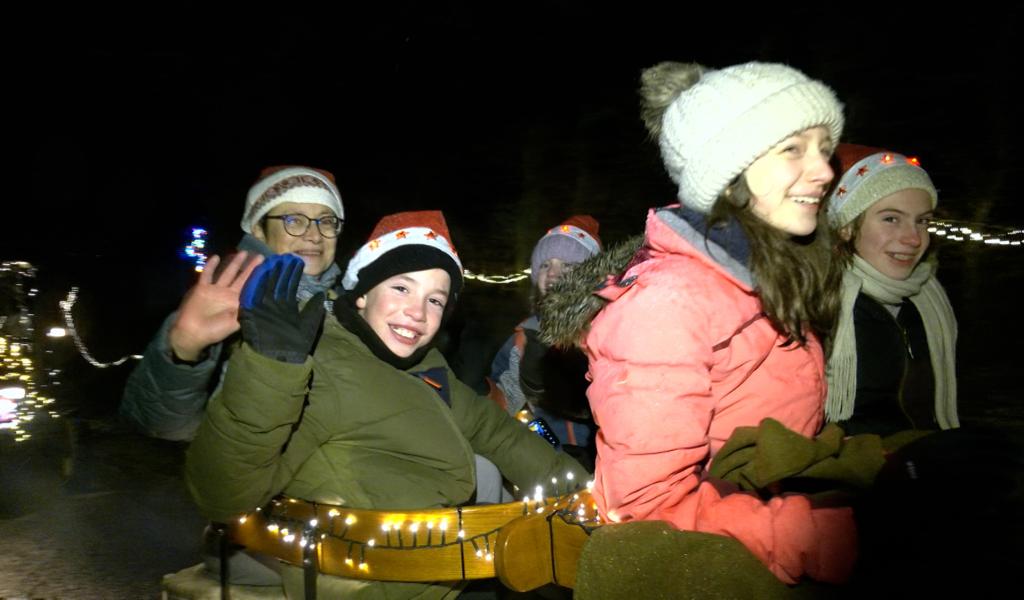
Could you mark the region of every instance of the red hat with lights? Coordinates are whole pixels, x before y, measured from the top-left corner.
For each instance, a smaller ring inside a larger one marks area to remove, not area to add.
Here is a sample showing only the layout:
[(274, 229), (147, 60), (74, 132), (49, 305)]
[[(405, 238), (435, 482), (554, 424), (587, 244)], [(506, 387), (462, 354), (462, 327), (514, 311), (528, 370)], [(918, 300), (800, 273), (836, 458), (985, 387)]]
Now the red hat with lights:
[(536, 244), (531, 256), (531, 278), (536, 283), (539, 270), (542, 263), (547, 260), (554, 258), (569, 264), (577, 264), (601, 251), (601, 242), (598, 236), (599, 222), (589, 215), (575, 215), (548, 231)]
[(903, 189), (922, 189), (930, 195), (932, 210), (937, 204), (937, 192), (930, 178), (917, 159), (879, 148), (853, 144), (842, 143), (837, 146), (836, 154), (842, 169), (842, 174), (829, 199), (828, 216), (832, 227), (842, 227), (850, 223), (877, 201)]
[(443, 215), (439, 210), (401, 212), (383, 217), (374, 228), (367, 243), (360, 247), (348, 265), (342, 282), (343, 288), (359, 297), (384, 280), (395, 275), (437, 268), (446, 270), (451, 278), (451, 296), (459, 292), (463, 281), (462, 266), (454, 247)]

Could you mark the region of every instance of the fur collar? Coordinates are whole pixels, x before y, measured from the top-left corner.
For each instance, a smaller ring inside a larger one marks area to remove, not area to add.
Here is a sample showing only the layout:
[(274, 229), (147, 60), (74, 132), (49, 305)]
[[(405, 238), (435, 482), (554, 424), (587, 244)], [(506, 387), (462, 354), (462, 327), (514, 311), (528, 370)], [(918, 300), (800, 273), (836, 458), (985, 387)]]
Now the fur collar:
[(547, 343), (561, 347), (572, 347), (581, 342), (591, 321), (608, 302), (593, 293), (607, 285), (610, 278), (617, 282), (637, 257), (645, 256), (644, 236), (639, 235), (630, 238), (580, 263), (559, 279), (540, 302), (539, 313), (541, 324), (541, 339)]

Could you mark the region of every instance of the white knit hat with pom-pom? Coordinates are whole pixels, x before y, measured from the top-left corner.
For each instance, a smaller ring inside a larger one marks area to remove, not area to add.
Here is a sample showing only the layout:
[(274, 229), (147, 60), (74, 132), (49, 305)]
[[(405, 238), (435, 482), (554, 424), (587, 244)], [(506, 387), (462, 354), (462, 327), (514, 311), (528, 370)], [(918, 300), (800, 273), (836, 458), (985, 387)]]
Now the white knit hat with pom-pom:
[(717, 70), (709, 70), (693, 85), (681, 93), (664, 112), (659, 142), (664, 163), (671, 178), (678, 186), (678, 197), (684, 205), (707, 214), (716, 200), (736, 176), (777, 143), (789, 136), (812, 127), (823, 126), (829, 130), (834, 143), (838, 143), (844, 124), (842, 107), (829, 87), (786, 65), (752, 62)]

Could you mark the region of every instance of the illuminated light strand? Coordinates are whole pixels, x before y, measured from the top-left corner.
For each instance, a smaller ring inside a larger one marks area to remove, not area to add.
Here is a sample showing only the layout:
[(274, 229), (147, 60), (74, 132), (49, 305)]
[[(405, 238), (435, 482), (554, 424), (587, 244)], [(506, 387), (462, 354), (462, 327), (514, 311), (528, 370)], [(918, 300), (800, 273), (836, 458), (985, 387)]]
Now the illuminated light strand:
[[(315, 547), (317, 539), (324, 540), (329, 537), (342, 542), (346, 549), (344, 563), (349, 569), (369, 572), (368, 550), (381, 549), (392, 551), (410, 551), (442, 548), (469, 543), (473, 548), (473, 553), (479, 560), (494, 562), (494, 552), (490, 538), (498, 534), (502, 526), (467, 537), (464, 529), (459, 528), (455, 540), (448, 541), (443, 537), (448, 528), (448, 519), (444, 518), (434, 521), (408, 518), (398, 515), (382, 518), (381, 531), (386, 535), (384, 545), (377, 545), (375, 537), (364, 540), (352, 539), (333, 533), (333, 520), (342, 513), (331, 508), (329, 530), (322, 530), (316, 519), (308, 520), (282, 513), (268, 515), (269, 521), (265, 526), (266, 530), (287, 544), (298, 544), (300, 548)], [(599, 522), (596, 511), (593, 519), (586, 519), (586, 509), (578, 493), (571, 492), (553, 499), (545, 498), (538, 503), (541, 511), (550, 510), (553, 515), (572, 515), (576, 523), (588, 527)], [(290, 497), (287, 501), (272, 500), (273, 506), (287, 510), (287, 505), (299, 501)], [(403, 543), (402, 532), (406, 523), (413, 540), (411, 545)], [(441, 531), (441, 543), (434, 543), (430, 536), (435, 527)], [(420, 543), (419, 531), (425, 527), (428, 532), (427, 543)], [(297, 540), (293, 530), (304, 528), (303, 536)], [(358, 564), (354, 557), (356, 548), (360, 551)], [(345, 520), (355, 523), (355, 516), (349, 515)], [(247, 515), (238, 519), (238, 523), (246, 523)], [(392, 531), (395, 535), (396, 546), (391, 544)], [(530, 497), (525, 497), (524, 504), (529, 508)], [(262, 509), (258, 508), (251, 514), (256, 514)], [(573, 479), (567, 475), (565, 479)]]
[(78, 287), (73, 286), (68, 293), (66, 299), (59, 302), (60, 307), (66, 324), (66, 328), (70, 333), (79, 352), (86, 361), (93, 366), (99, 368), (107, 368), (113, 366), (118, 366), (131, 359), (138, 360), (143, 357), (140, 355), (129, 355), (112, 362), (107, 363), (103, 363), (94, 359), (88, 351), (75, 326), (72, 313), (72, 310), (77, 299), (78, 291)]
[(502, 285), (516, 283), (530, 277), (530, 269), (527, 268), (511, 274), (505, 275), (486, 275), (474, 273), (468, 269), (464, 269), (463, 273), (464, 279), (478, 281), (482, 283), (497, 284)]
[(592, 519), (586, 516), (585, 508), (581, 506), (576, 510), (572, 510), (571, 507), (557, 511), (551, 517), (557, 517), (567, 524), (577, 526), (584, 530), (584, 532), (589, 536), (593, 531), (602, 526), (600, 517), (595, 513)]
[(207, 230), (194, 226), (191, 230), (192, 240), (183, 248), (183, 253), (187, 259), (195, 262), (194, 270), (197, 272), (204, 272), (208, 257), (205, 251), (207, 245), (206, 238), (208, 234)]
[[(464, 530), (460, 530), (456, 540), (439, 544), (397, 545), (377, 545), (375, 537), (364, 541), (351, 539), (315, 528), (309, 528), (304, 535), (313, 538), (325, 539), (329, 537), (341, 541), (347, 545), (348, 551), (344, 561), (347, 566), (364, 570), (368, 568), (367, 549), (385, 549), (391, 551), (409, 551), (441, 548), (459, 545), (468, 542), (479, 552), (475, 555), (483, 560), (492, 561), (494, 556), (490, 546), (490, 536), (496, 535), (501, 528), (499, 527), (467, 538)], [(291, 528), (304, 525), (302, 520), (282, 515), (274, 515), (271, 522), (266, 525), (266, 530), (276, 536), (280, 536), (281, 541), (287, 544), (296, 544), (300, 547), (307, 546), (307, 537), (298, 538)], [(360, 551), (359, 564), (355, 564), (352, 554), (357, 547)], [(395, 531), (397, 535), (401, 535), (401, 525), (390, 525), (388, 530)], [(415, 534), (418, 528), (414, 522), (409, 529)], [(244, 523), (242, 516), (238, 522)]]
[(956, 242), (980, 242), (989, 246), (1020, 246), (1024, 240), (1024, 230), (1009, 227), (991, 226), (982, 224), (944, 219), (933, 219), (928, 222), (928, 232), (942, 238)]

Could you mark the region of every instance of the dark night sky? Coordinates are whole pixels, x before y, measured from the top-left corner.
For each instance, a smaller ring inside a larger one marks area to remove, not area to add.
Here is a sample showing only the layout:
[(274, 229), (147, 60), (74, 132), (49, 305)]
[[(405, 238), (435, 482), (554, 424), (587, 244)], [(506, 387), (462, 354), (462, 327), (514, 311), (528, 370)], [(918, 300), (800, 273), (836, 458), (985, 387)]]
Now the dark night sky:
[(650, 8), (643, 2), (620, 3), (615, 10), (592, 8), (582, 1), (558, 0), (536, 10), (518, 2), (478, 9), (473, 3), (393, 3), (374, 10), (312, 9), (298, 4), (215, 15), (200, 10), (129, 13), (43, 13), (16, 32), (16, 79), (21, 110), (11, 124), (30, 140), (32, 181), (9, 222), (36, 225), (6, 230), (2, 259), (25, 258), (86, 288), (100, 285), (107, 297), (141, 296), (145, 309), (157, 315), (174, 306), (191, 276), (175, 256), (192, 224), (208, 226), (215, 249), (232, 249), (246, 190), (263, 165), (305, 163), (327, 168), (336, 174), (349, 221), (338, 252), (343, 257), (363, 241), (377, 218), (391, 211), (418, 208), (443, 208), (468, 269), (503, 273), (526, 265), (530, 248), (542, 231), (568, 214), (588, 211), (600, 219), (606, 242), (641, 231), (645, 208), (670, 202), (674, 192), (637, 117), (635, 90), (640, 69), (662, 60), (694, 60), (716, 68), (750, 60), (786, 62), (832, 85), (848, 108), (846, 139), (918, 154), (937, 182), (944, 214), (964, 219), (1024, 225), (1024, 214), (1010, 196), (1010, 185), (1022, 175), (1017, 100), (1010, 92), (1020, 62), (1017, 50), (1019, 12), (944, 14), (922, 10), (845, 6), (842, 14), (816, 5), (747, 13), (734, 6), (705, 10)]

